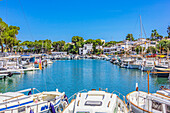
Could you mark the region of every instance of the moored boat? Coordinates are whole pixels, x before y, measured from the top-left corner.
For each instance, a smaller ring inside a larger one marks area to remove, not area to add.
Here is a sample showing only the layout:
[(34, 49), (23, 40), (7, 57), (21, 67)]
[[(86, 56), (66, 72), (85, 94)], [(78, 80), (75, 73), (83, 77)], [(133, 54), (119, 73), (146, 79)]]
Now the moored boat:
[(125, 101), (122, 101), (116, 94), (112, 93), (107, 93), (109, 92), (98, 90), (100, 91), (94, 90), (86, 92), (80, 92), (76, 95), (76, 99), (72, 99), (71, 103), (64, 109), (62, 113), (128, 113), (128, 109), (125, 103)]
[(169, 77), (170, 73), (170, 68), (155, 68), (155, 70), (157, 74), (158, 77)]
[(170, 111), (170, 90), (168, 89), (163, 89), (159, 90), (155, 93), (154, 94), (150, 93), (148, 93), (140, 91), (136, 91), (129, 93), (126, 97), (127, 100), (131, 109), (132, 109), (132, 112), (137, 113), (149, 113), (147, 112), (152, 113), (169, 113)]
[[(0, 93), (0, 112), (5, 113), (20, 113), (18, 112), (26, 113), (35, 112), (33, 113), (47, 112), (51, 111), (52, 112), (56, 111), (60, 111), (60, 109), (64, 109), (64, 108), (67, 104), (67, 100), (64, 98), (66, 97), (65, 93), (58, 92), (58, 89), (55, 90), (57, 91), (42, 92), (38, 92), (40, 93), (32, 94), (37, 90), (34, 88), (30, 88), (32, 89), (28, 89), (15, 92)], [(26, 92), (28, 92), (28, 95), (26, 95)]]

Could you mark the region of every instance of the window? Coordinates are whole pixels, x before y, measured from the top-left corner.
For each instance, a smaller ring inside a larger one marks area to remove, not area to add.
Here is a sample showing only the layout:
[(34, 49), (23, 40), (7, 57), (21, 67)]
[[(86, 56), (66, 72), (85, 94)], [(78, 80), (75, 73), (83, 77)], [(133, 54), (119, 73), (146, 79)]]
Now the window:
[(23, 112), (25, 111), (25, 107), (22, 107), (18, 108), (18, 113)]
[(100, 101), (86, 101), (85, 104), (87, 106), (101, 106), (102, 104), (102, 102)]
[(153, 100), (152, 103), (152, 109), (159, 110), (157, 111), (162, 111), (162, 104), (158, 102)]
[(170, 106), (166, 105), (166, 113), (170, 113)]

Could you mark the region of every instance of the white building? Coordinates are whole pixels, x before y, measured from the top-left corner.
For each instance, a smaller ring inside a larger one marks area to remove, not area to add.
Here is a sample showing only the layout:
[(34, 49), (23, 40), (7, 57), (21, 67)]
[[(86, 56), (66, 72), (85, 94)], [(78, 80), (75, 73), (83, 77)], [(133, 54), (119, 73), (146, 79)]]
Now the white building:
[(136, 41), (141, 42), (143, 42), (148, 41), (144, 38), (140, 38)]
[(93, 44), (84, 44), (84, 47), (83, 48), (79, 48), (79, 53), (80, 55), (84, 55), (88, 53), (92, 53), (91, 52), (93, 48)]
[(117, 47), (115, 46), (113, 47), (106, 47), (102, 48), (105, 50), (103, 50), (103, 54), (115, 54), (116, 51), (117, 53)]
[(103, 49), (103, 47), (98, 45), (97, 47), (96, 45), (96, 49)]
[(53, 56), (54, 55), (67, 55), (67, 52), (51, 52)]
[(150, 46), (151, 48), (151, 46), (156, 48), (156, 46), (157, 42), (155, 41), (146, 41), (148, 42), (144, 42), (139, 45), (139, 46), (144, 47), (145, 47), (144, 53), (145, 51), (146, 53), (146, 51)]

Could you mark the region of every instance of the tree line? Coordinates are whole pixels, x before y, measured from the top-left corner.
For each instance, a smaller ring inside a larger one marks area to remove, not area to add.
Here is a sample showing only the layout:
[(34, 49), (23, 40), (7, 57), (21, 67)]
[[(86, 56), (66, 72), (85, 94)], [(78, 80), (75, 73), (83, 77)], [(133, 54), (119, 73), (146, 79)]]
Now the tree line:
[[(111, 47), (118, 43), (120, 43), (123, 41), (112, 41), (104, 43), (101, 39), (92, 39), (84, 40), (83, 37), (77, 36), (73, 36), (71, 40), (71, 43), (66, 43), (66, 42), (62, 40), (60, 41), (56, 41), (52, 42), (52, 41), (47, 39), (45, 40), (26, 41), (22, 42), (19, 40), (17, 38), (18, 32), (19, 34), (20, 27), (10, 25), (10, 26), (3, 21), (1, 17), (0, 20), (0, 40), (1, 52), (15, 52), (13, 51), (20, 52), (28, 52), (39, 53), (43, 51), (41, 50), (48, 51), (63, 51), (74, 54), (78, 54), (79, 52), (79, 48), (81, 48), (85, 45), (83, 44), (91, 44), (93, 45), (91, 53), (94, 54), (100, 54), (104, 51), (101, 49), (96, 47), (104, 46), (102, 47)], [(150, 47), (147, 51), (147, 52), (151, 52), (155, 53), (155, 51), (159, 51), (159, 52), (168, 50), (170, 46), (170, 41), (169, 41), (165, 39), (170, 38), (170, 26), (168, 26), (167, 30), (168, 36), (166, 36), (165, 35), (164, 40), (159, 41), (159, 43), (156, 48), (154, 48)], [(152, 30), (151, 37), (148, 39), (152, 40), (161, 39), (164, 37), (158, 33), (157, 30)], [(133, 34), (127, 34), (126, 39), (126, 40), (135, 41)], [(138, 46), (137, 45), (136, 50), (139, 54), (140, 53), (142, 49), (140, 48), (142, 47)], [(144, 47), (143, 50), (145, 49)]]

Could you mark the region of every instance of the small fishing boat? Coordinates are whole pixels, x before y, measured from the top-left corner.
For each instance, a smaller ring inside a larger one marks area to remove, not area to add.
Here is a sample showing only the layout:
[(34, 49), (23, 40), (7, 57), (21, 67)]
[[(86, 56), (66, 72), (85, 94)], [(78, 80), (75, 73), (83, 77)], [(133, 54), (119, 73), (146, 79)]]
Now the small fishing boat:
[(117, 95), (113, 93), (109, 93), (105, 91), (101, 91), (100, 88), (98, 91), (94, 89), (91, 91), (86, 92), (86, 90), (85, 89), (83, 93), (83, 91), (76, 94), (76, 99), (72, 99), (70, 104), (64, 109), (62, 113), (128, 113), (128, 109), (125, 103), (125, 101), (122, 101)]
[[(60, 112), (60, 110), (65, 108), (67, 105), (67, 101), (65, 93), (58, 92), (58, 89), (55, 90), (57, 91), (41, 92), (34, 88), (30, 88), (32, 89), (28, 89), (15, 92), (0, 93), (0, 113), (36, 113), (49, 112), (51, 111), (52, 113), (56, 112)], [(33, 94), (31, 94), (37, 91), (40, 93)], [(28, 92), (27, 94), (26, 96), (26, 92)]]
[(170, 90), (168, 89), (166, 89), (162, 88), (162, 89), (157, 91), (156, 93), (152, 94), (153, 93), (148, 93), (140, 91), (135, 91), (130, 93), (126, 96), (127, 102), (128, 100), (129, 105), (132, 109), (133, 113), (170, 113)]
[(158, 77), (169, 77), (170, 73), (170, 68), (155, 68), (155, 70), (157, 74)]
[(7, 77), (9, 75), (7, 74), (0, 74), (0, 79), (3, 79)]
[(160, 87), (162, 88), (155, 93), (150, 93), (149, 90), (149, 79), (150, 71), (147, 71), (148, 77), (148, 92), (139, 91), (138, 88), (138, 83), (136, 83), (136, 91), (130, 92), (132, 93), (127, 94), (126, 98), (129, 105), (130, 111), (131, 109), (133, 113), (169, 113), (170, 111), (170, 90), (164, 87)]
[(2, 67), (0, 69), (0, 79), (3, 79), (7, 77), (10, 77), (14, 74), (11, 72), (7, 71), (7, 69)]
[(45, 59), (47, 60), (47, 64), (52, 64), (53, 62), (52, 63), (51, 59)]
[(121, 68), (127, 68), (128, 66), (128, 62), (123, 61), (120, 65)]
[(155, 65), (154, 66), (154, 61), (153, 61), (145, 60), (147, 61), (143, 61), (141, 65), (141, 70), (144, 71), (149, 71), (153, 70), (153, 69)]

